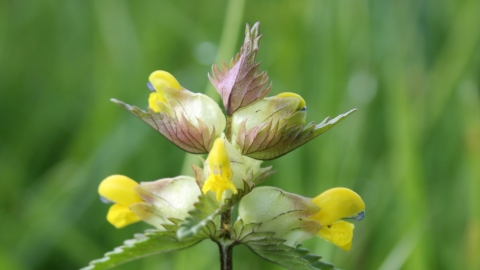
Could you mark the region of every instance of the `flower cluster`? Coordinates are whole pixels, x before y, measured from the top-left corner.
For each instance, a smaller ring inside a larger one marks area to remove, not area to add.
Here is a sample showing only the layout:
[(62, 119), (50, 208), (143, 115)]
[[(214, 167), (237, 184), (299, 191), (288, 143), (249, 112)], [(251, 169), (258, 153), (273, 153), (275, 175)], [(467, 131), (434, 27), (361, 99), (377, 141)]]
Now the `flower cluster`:
[[(259, 65), (255, 60), (261, 36), (258, 23), (251, 28), (247, 26), (245, 42), (240, 51), (227, 67), (225, 63), (221, 68), (214, 65), (209, 78), (221, 96), (224, 112), (212, 98), (200, 93), (194, 93), (186, 89), (167, 71), (155, 71), (149, 76), (148, 88), (152, 91), (148, 100), (148, 110), (143, 110), (114, 99), (112, 100), (148, 124), (182, 150), (196, 154), (209, 154), (203, 163), (203, 168), (193, 166), (195, 177), (181, 176), (139, 183), (125, 176), (113, 175), (103, 180), (99, 187), (99, 194), (104, 202), (113, 203), (107, 215), (107, 220), (117, 228), (142, 220), (161, 230), (166, 230), (166, 225), (189, 220), (200, 204), (199, 200), (208, 201), (213, 206), (205, 216), (220, 216), (238, 205), (238, 218), (236, 224), (257, 224), (256, 231), (272, 232), (276, 238), (283, 239), (284, 245), (295, 247), (303, 241), (316, 235), (346, 250), (351, 248), (354, 225), (344, 219), (362, 220), (364, 213), (365, 205), (358, 193), (346, 188), (332, 188), (311, 199), (287, 192), (275, 187), (264, 186), (256, 187), (274, 172), (271, 167), (261, 167), (262, 161), (278, 158), (311, 140), (337, 124), (355, 110), (350, 111), (331, 119), (327, 118), (317, 125), (313, 122), (306, 124), (307, 105), (304, 99), (295, 93), (282, 93), (275, 96), (267, 97), (270, 91), (267, 74), (259, 71)], [(210, 218), (217, 230), (229, 231), (232, 226), (216, 219)], [(221, 237), (235, 237), (224, 233)], [(217, 233), (210, 237), (215, 241)], [(205, 222), (197, 226), (204, 226)]]

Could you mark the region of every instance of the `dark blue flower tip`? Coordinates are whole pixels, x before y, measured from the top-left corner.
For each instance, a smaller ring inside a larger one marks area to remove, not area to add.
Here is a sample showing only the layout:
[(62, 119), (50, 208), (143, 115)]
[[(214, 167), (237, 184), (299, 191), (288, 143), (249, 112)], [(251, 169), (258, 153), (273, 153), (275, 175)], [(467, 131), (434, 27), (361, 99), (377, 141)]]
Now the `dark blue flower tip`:
[(363, 211), (354, 216), (345, 218), (343, 219), (347, 219), (359, 221), (363, 219), (365, 215), (365, 211)]
[(106, 204), (113, 204), (114, 202), (110, 200), (109, 200), (106, 198), (102, 196), (100, 196), (100, 201)]
[(147, 83), (147, 87), (148, 87), (150, 91), (155, 92), (156, 91), (154, 87), (151, 82), (149, 82)]

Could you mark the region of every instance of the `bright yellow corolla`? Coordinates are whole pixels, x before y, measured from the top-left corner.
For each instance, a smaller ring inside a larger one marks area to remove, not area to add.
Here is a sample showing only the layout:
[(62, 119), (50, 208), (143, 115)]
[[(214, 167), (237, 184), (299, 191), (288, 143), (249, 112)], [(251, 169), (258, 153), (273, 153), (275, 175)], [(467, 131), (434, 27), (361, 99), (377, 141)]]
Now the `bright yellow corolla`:
[(344, 188), (333, 188), (322, 193), (311, 201), (322, 209), (318, 212), (309, 218), (318, 221), (322, 226), (321, 230), (318, 232), (318, 236), (340, 247), (345, 250), (349, 250), (352, 243), (354, 224), (341, 220), (346, 218), (359, 219), (363, 218), (363, 214), (365, 209), (365, 204), (359, 195), (350, 189)]
[(144, 201), (137, 195), (134, 189), (139, 184), (133, 180), (123, 175), (112, 175), (102, 181), (98, 189), (100, 196), (110, 202), (114, 203), (110, 208), (107, 215), (107, 220), (117, 228), (121, 228), (130, 224), (140, 221), (140, 218), (133, 213), (130, 209), (130, 206), (136, 203)]
[(172, 74), (168, 73), (169, 72), (159, 70), (152, 73), (149, 77), (149, 81), (150, 83), (156, 91), (151, 93), (148, 100), (149, 106), (153, 111), (157, 112), (161, 111), (156, 102), (166, 102), (166, 99), (164, 95), (163, 90), (165, 87), (174, 89), (181, 90), (182, 88), (179, 83)]
[(231, 169), (229, 157), (223, 141), (221, 138), (217, 138), (209, 154), (208, 158), (209, 168), (210, 170), (208, 179), (205, 182), (202, 188), (202, 192), (205, 194), (209, 191), (216, 192), (216, 200), (221, 201), (223, 192), (228, 189), (231, 190), (235, 195), (238, 192), (236, 188), (233, 184), (231, 180), (233, 173)]

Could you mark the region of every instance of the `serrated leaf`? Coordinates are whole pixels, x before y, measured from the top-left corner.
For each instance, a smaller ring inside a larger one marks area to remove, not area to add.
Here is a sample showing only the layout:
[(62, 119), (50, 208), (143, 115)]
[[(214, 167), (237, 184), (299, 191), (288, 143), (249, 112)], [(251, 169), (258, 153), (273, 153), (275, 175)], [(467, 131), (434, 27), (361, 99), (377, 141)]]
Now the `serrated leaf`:
[(230, 198), (225, 199), (223, 204), (219, 205), (217, 201), (210, 196), (203, 194), (199, 196), (199, 201), (194, 204), (195, 209), (189, 212), (189, 217), (182, 223), (177, 231), (177, 235), (180, 239), (198, 234), (198, 233), (202, 232), (210, 237), (214, 237), (214, 231), (211, 227), (206, 230), (205, 226), (214, 224), (213, 219), (218, 215), (229, 209), (239, 202), (241, 198), (251, 191), (251, 187), (244, 181), (244, 189), (238, 189), (237, 194), (233, 194)]
[(281, 125), (277, 122), (269, 121), (268, 123), (264, 123), (247, 130), (244, 122), (239, 128), (236, 143), (240, 146), (242, 154), (260, 160), (268, 160), (280, 157), (297, 148), (325, 132), (357, 110), (353, 109), (345, 113), (339, 115), (333, 119), (327, 118), (319, 124), (310, 123), (304, 126), (299, 125), (289, 126), (287, 122)]
[(323, 257), (311, 253), (308, 249), (299, 247), (295, 248), (283, 244), (286, 240), (273, 237), (276, 234), (273, 232), (257, 231), (261, 226), (261, 224), (255, 223), (251, 223), (244, 225), (242, 220), (240, 220), (235, 223), (236, 242), (247, 245), (254, 253), (265, 259), (288, 269), (302, 270), (307, 269), (311, 270), (316, 269), (334, 269), (334, 265), (319, 260)]
[[(192, 237), (180, 239), (177, 238), (175, 231), (166, 231), (148, 230), (143, 234), (136, 234), (134, 239), (125, 241), (123, 245), (116, 248), (113, 251), (106, 253), (104, 257), (90, 262), (89, 266), (81, 269), (84, 270), (95, 270), (108, 269), (121, 264), (137, 259), (157, 254), (183, 249), (194, 245), (206, 238)], [(166, 225), (166, 228), (173, 229), (178, 228), (178, 225)]]
[(192, 236), (197, 234), (214, 219), (217, 215), (221, 213), (221, 210), (217, 202), (210, 196), (203, 194), (198, 197), (200, 199), (194, 205), (195, 208), (189, 212), (189, 215), (183, 223), (182, 223), (177, 231), (177, 235), (179, 239), (181, 239)]

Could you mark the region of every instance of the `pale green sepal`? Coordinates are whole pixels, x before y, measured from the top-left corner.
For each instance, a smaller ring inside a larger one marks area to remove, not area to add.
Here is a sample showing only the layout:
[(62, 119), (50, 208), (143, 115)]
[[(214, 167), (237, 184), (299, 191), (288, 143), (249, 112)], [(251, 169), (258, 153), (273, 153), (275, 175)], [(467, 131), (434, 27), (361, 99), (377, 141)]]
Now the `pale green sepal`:
[(194, 170), (195, 177), (197, 184), (199, 187), (200, 188), (203, 186), (206, 180), (206, 178), (204, 174), (204, 169), (192, 163), (191, 165), (193, 172)]
[[(165, 107), (165, 112), (156, 112), (150, 109), (146, 112), (135, 106), (130, 105), (115, 99), (110, 100), (119, 105), (149, 125), (177, 146), (187, 152), (195, 154), (201, 154), (208, 153), (212, 146), (214, 139), (222, 132), (225, 127), (225, 120), (222, 114), (218, 123), (213, 123), (218, 117), (211, 118), (213, 114), (203, 117), (200, 115), (191, 115), (187, 114), (195, 110), (196, 105), (187, 103), (183, 104), (186, 107), (192, 107), (192, 109), (183, 111), (179, 108), (172, 108), (164, 103), (160, 105), (161, 108)], [(212, 110), (218, 112), (220, 109), (217, 104), (218, 110)], [(176, 92), (182, 92), (178, 90)]]
[(261, 231), (275, 232), (275, 237), (285, 239), (285, 245), (294, 247), (303, 241), (316, 235), (321, 228), (321, 224), (308, 218), (310, 216), (318, 212), (320, 208), (311, 202), (311, 199), (287, 192), (275, 187), (258, 187), (243, 198), (239, 205), (238, 211), (240, 220), (241, 219), (246, 223), (262, 223), (258, 230)]
[(206, 95), (201, 93), (195, 93), (185, 89), (179, 90), (171, 88), (165, 88), (163, 92), (168, 103), (177, 117), (184, 115), (190, 123), (197, 127), (201, 125), (200, 120), (211, 130), (214, 128), (215, 132), (215, 137), (218, 137), (224, 130), (226, 126), (226, 119), (223, 112), (217, 103), (213, 99)]
[(149, 256), (182, 249), (195, 245), (207, 237), (199, 237), (201, 236), (185, 238), (180, 240), (176, 236), (175, 230), (178, 225), (174, 224), (168, 231), (148, 230), (143, 234), (135, 234), (135, 239), (125, 241), (123, 245), (114, 249), (113, 251), (106, 253), (104, 257), (90, 262), (89, 266), (81, 269), (83, 270), (96, 270), (109, 269), (113, 267), (130, 261)]
[(141, 182), (135, 189), (136, 193), (142, 198), (143, 202), (132, 205), (130, 208), (134, 213), (144, 221), (154, 226), (159, 230), (163, 230), (162, 224), (170, 224), (169, 219), (173, 218), (183, 220), (188, 216), (189, 211), (194, 210), (194, 204), (201, 193), (199, 188), (194, 178), (189, 176), (180, 176), (173, 178), (167, 178), (149, 182)]
[(257, 125), (249, 130), (247, 130), (245, 122), (240, 125), (236, 139), (236, 143), (239, 147), (242, 154), (260, 160), (267, 160), (274, 159), (286, 154), (320, 135), (334, 126), (351, 114), (357, 110), (353, 109), (332, 119), (328, 117), (319, 124), (310, 123), (304, 126), (302, 125), (290, 126), (286, 123), (280, 126), (278, 122), (271, 121)]
[(271, 166), (267, 166), (269, 167), (264, 167), (259, 170), (256, 175), (254, 175), (250, 181), (251, 182), (255, 185), (257, 185), (263, 182), (269, 178), (270, 176), (276, 172), (277, 171), (272, 169), (274, 168)]

